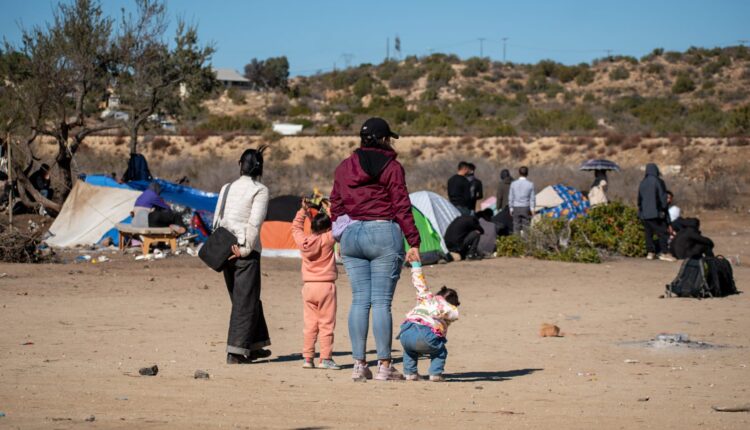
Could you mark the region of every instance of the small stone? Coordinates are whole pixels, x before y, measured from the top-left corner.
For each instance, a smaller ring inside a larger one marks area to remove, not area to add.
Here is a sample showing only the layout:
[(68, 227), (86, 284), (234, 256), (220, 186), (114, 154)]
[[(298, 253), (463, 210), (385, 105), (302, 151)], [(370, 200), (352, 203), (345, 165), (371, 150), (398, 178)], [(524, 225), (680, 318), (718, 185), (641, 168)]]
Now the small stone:
[(155, 279), (156, 278), (152, 277), (147, 281), (152, 282), (156, 281), (155, 280)]
[(146, 367), (139, 369), (139, 374), (143, 376), (155, 376), (159, 373), (159, 369), (157, 365), (154, 365), (150, 367)]
[(86, 418), (85, 419), (86, 422), (94, 422), (95, 420), (95, 416), (93, 415), (91, 415)]
[(205, 371), (199, 369), (195, 371), (194, 376), (195, 379), (209, 379), (210, 377), (209, 373)]
[(641, 402), (646, 402), (650, 400), (650, 398), (648, 397), (641, 397), (643, 398), (638, 398), (638, 401)]

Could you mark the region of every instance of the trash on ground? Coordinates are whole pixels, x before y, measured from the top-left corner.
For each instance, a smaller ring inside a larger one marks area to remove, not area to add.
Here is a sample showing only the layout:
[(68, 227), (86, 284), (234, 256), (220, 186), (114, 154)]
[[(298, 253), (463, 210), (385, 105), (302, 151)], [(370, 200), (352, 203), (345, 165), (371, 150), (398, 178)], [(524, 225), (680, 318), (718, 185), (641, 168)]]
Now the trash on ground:
[(639, 360), (630, 359), (626, 359), (625, 358), (624, 363), (631, 364), (639, 363)]
[(195, 379), (209, 379), (210, 377), (209, 373), (205, 371), (199, 369), (195, 371), (194, 376)]
[(86, 417), (84, 421), (89, 422), (94, 422), (95, 420), (95, 416), (93, 415), (89, 415), (91, 416)]
[(159, 373), (159, 369), (157, 365), (154, 365), (150, 367), (146, 367), (139, 369), (139, 374), (143, 376), (155, 376)]
[(732, 406), (727, 406), (723, 407), (719, 406), (712, 406), (712, 410), (719, 412), (750, 412), (750, 404), (744, 404), (746, 405)]

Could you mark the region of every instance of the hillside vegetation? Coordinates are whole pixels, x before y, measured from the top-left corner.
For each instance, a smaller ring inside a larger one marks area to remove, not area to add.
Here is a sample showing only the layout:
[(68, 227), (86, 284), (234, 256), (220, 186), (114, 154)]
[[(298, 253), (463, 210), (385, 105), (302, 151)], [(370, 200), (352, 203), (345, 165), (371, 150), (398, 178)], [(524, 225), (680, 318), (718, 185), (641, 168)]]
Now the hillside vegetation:
[(277, 121), (303, 124), (307, 135), (355, 134), (364, 118), (375, 115), (384, 117), (403, 135), (458, 135), (494, 136), (582, 134), (599, 135), (610, 133), (649, 136), (685, 135), (692, 136), (734, 136), (750, 134), (750, 49), (739, 46), (712, 49), (692, 48), (684, 52), (665, 52), (659, 48), (642, 58), (616, 56), (571, 66), (545, 60), (533, 65), (493, 62), (486, 58), (470, 58), (463, 61), (454, 55), (436, 54), (424, 57), (408, 57), (402, 61), (386, 61), (378, 65), (366, 64), (342, 70), (291, 79), (286, 89), (262, 92), (232, 90), (207, 103), (209, 114), (195, 126), (205, 132), (261, 132)]

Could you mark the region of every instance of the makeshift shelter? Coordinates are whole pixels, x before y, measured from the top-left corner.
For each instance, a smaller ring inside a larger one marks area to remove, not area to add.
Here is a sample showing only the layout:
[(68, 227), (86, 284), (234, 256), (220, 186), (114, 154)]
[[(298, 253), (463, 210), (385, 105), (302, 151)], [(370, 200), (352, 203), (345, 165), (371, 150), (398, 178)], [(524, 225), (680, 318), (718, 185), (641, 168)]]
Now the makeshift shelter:
[(128, 217), (140, 192), (125, 188), (111, 188), (92, 185), (81, 181), (77, 181), (63, 206), (61, 211), (49, 229), (50, 237), (45, 241), (49, 245), (55, 247), (72, 247), (82, 245), (89, 245), (99, 242), (105, 234), (117, 224)]
[(569, 220), (586, 216), (590, 207), (589, 201), (575, 188), (566, 186), (562, 184), (549, 186), (542, 190), (536, 197), (536, 212), (541, 214), (541, 216), (552, 218), (561, 218)]
[[(436, 263), (442, 258), (446, 251), (443, 251), (443, 241), (442, 237), (427, 218), (416, 207), (412, 206), (412, 212), (420, 237), (420, 243), (419, 252), (424, 264), (432, 264)], [(409, 245), (405, 243), (406, 249), (409, 249)]]
[[(440, 244), (442, 252), (449, 253), (443, 237), (448, 227), (453, 220), (460, 216), (460, 212), (446, 199), (435, 193), (427, 191), (418, 191), (410, 194), (410, 199), (412, 206), (420, 212), (439, 236)], [(420, 236), (422, 236), (422, 230), (420, 230)], [(423, 247), (420, 246), (420, 252)]]
[[(300, 258), (301, 256), (298, 248), (292, 236), (292, 222), (296, 214), (300, 207), (301, 200), (299, 196), (286, 195), (274, 198), (269, 201), (266, 219), (261, 228), (260, 237), (264, 256), (275, 257), (283, 257)], [(305, 222), (305, 233), (310, 234), (310, 222), (308, 218)]]

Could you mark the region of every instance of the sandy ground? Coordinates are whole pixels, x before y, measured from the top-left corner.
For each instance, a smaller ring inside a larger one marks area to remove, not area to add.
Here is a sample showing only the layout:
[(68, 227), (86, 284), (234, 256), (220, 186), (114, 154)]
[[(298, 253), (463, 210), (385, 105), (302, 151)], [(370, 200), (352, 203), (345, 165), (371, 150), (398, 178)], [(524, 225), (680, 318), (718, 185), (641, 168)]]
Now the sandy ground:
[[(263, 299), (273, 343), (271, 360), (245, 366), (226, 366), (224, 351), (230, 302), (220, 276), (202, 266), (197, 258), (184, 256), (146, 263), (133, 261), (131, 256), (115, 256), (114, 261), (101, 264), (0, 265), (0, 384), (0, 428), (286, 428), (604, 428), (750, 428), (750, 413), (715, 413), (710, 406), (750, 404), (750, 330), (750, 296), (746, 294), (715, 300), (659, 299), (660, 294), (679, 269), (677, 263), (619, 259), (599, 265), (564, 264), (523, 259), (499, 259), (426, 267), (427, 280), (432, 286), (448, 285), (460, 291), (462, 318), (449, 330), (447, 382), (351, 382), (346, 319), (351, 297), (345, 273), (340, 278), (336, 359), (347, 368), (341, 371), (303, 370), (299, 353), (302, 339), (299, 260), (267, 259), (263, 261)], [(750, 224), (744, 216), (739, 225), (716, 222), (708, 232), (727, 255), (747, 255)], [(661, 332), (685, 332), (694, 340), (725, 346), (717, 349), (647, 348), (632, 342), (649, 340)], [(413, 289), (405, 276), (399, 283), (393, 307), (397, 324), (414, 301)], [(557, 323), (567, 335), (562, 338), (539, 338), (537, 333), (542, 322)], [(734, 270), (739, 289), (748, 291), (750, 271), (745, 262)], [(139, 377), (138, 368), (154, 364), (161, 368), (157, 377)], [(210, 380), (193, 379), (196, 368), (210, 372)], [(393, 345), (398, 369), (402, 358), (398, 340)], [(93, 414), (95, 422), (83, 421)], [(427, 361), (419, 366), (426, 373)]]

